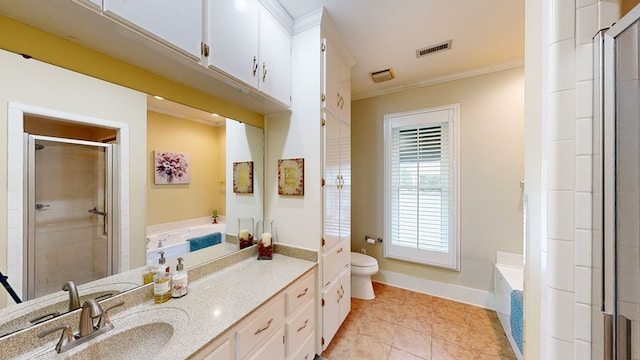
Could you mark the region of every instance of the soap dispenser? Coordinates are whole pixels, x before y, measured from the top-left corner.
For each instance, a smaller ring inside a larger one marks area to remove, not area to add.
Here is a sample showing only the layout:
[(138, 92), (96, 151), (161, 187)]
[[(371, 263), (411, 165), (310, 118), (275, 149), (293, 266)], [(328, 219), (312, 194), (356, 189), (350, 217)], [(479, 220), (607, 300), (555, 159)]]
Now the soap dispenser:
[(171, 298), (171, 282), (170, 267), (164, 263), (166, 263), (166, 260), (164, 257), (164, 252), (161, 251), (160, 254), (159, 264), (157, 268), (157, 272), (154, 277), (154, 302), (157, 304), (163, 303), (167, 301)]
[(188, 292), (188, 272), (184, 270), (183, 258), (179, 257), (177, 260), (176, 271), (173, 275), (171, 283), (172, 283), (172, 290), (171, 294), (173, 298), (179, 298), (185, 296)]

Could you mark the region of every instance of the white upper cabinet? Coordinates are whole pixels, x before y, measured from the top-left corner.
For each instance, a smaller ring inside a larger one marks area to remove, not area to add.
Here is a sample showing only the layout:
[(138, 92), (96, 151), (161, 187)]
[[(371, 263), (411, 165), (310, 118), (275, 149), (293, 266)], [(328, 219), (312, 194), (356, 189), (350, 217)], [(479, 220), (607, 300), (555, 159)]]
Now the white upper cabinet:
[(234, 1), (224, 0), (208, 0), (208, 11), (207, 42), (209, 46), (209, 54), (207, 60), (207, 66), (219, 70), (286, 105), (290, 105), (291, 87), (291, 35), (278, 21), (271, 13), (255, 0)]
[(201, 50), (203, 22), (203, 9), (202, 0), (185, 0), (181, 1), (169, 0), (103, 0), (103, 14), (108, 16), (166, 45), (192, 59), (199, 61), (201, 57)]
[(257, 87), (259, 61), (258, 57), (259, 7), (257, 1), (248, 0), (240, 1), (218, 0), (208, 0), (208, 24), (207, 35), (209, 47), (209, 53), (207, 63), (208, 67), (214, 67), (243, 82)]
[(261, 76), (259, 80), (258, 88), (263, 92), (273, 97), (286, 105), (290, 105), (291, 89), (291, 36), (287, 30), (281, 25), (275, 17), (263, 9), (260, 13), (260, 31), (259, 52)]
[(351, 89), (350, 76), (350, 69), (341, 56), (340, 52), (330, 37), (325, 37), (323, 40), (324, 78), (323, 97), (323, 107), (345, 122), (350, 123), (351, 103), (350, 93)]

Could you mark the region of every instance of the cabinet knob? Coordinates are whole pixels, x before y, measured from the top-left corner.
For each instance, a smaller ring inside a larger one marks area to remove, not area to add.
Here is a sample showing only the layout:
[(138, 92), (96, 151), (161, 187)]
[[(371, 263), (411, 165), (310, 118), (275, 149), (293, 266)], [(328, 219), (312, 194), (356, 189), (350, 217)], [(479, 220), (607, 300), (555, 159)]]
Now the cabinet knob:
[(256, 76), (257, 70), (258, 68), (257, 59), (255, 55), (253, 58), (253, 76)]
[(266, 62), (265, 64), (263, 61), (263, 74), (262, 78), (263, 82), (265, 82), (267, 74)]

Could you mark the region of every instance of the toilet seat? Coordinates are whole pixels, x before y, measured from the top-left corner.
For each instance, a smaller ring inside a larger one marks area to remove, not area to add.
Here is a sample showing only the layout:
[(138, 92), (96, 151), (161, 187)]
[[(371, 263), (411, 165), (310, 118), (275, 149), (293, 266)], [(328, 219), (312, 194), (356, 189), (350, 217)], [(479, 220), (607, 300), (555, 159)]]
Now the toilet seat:
[(355, 252), (351, 252), (351, 266), (354, 267), (376, 267), (378, 264), (376, 259), (370, 256), (363, 254)]
[(375, 294), (372, 285), (371, 276), (375, 274), (379, 271), (378, 263), (376, 259), (367, 255), (355, 252), (351, 252), (351, 297), (364, 300), (371, 300), (375, 298)]

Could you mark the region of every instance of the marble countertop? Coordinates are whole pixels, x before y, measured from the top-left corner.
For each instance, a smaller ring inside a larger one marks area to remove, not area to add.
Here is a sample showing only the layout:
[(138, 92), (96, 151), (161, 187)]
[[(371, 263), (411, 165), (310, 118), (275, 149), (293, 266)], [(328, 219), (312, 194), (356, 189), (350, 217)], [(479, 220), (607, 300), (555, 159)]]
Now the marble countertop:
[[(172, 299), (163, 304), (154, 304), (152, 297), (147, 297), (138, 304), (112, 316), (113, 330), (95, 339), (106, 338), (132, 328), (140, 333), (143, 338), (148, 328), (135, 326), (156, 322), (162, 322), (165, 316), (168, 323), (176, 324), (172, 337), (167, 341), (158, 344), (157, 351), (153, 354), (140, 354), (135, 358), (172, 359), (185, 359), (215, 339), (297, 279), (315, 267), (318, 263), (274, 253), (273, 260), (256, 260), (255, 256), (225, 267), (190, 283), (188, 295), (182, 298)], [(80, 359), (86, 357), (80, 353), (94, 340), (58, 355), (53, 348), (59, 336), (57, 333), (46, 337), (52, 341), (25, 354), (25, 358), (59, 359), (71, 357)], [(132, 349), (139, 340), (134, 331), (117, 339), (122, 342), (132, 342)], [(123, 343), (119, 346), (127, 349), (127, 344)]]

